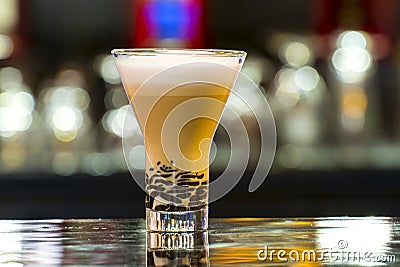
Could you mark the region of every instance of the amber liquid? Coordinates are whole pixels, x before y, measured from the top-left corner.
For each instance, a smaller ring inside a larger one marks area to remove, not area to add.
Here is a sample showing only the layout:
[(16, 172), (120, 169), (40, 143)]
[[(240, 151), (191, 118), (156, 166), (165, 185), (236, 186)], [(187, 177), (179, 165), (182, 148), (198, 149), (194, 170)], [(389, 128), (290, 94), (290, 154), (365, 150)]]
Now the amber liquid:
[[(156, 166), (157, 162), (164, 164), (168, 164), (172, 161), (180, 170), (199, 171), (205, 171), (208, 176), (209, 153), (211, 142), (217, 126), (230, 92), (227, 88), (218, 85), (202, 83), (194, 83), (180, 86), (173, 89), (161, 96), (138, 94), (133, 96), (129, 96), (144, 136), (147, 158), (147, 165)], [(126, 91), (131, 92), (135, 91), (133, 86)]]

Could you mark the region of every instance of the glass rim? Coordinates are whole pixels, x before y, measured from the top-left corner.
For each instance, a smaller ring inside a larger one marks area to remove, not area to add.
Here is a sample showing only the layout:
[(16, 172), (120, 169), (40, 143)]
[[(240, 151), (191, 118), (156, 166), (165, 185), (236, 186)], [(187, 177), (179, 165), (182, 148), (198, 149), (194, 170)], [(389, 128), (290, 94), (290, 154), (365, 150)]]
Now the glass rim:
[(232, 57), (243, 57), (248, 54), (244, 51), (239, 50), (219, 49), (200, 49), (178, 48), (120, 48), (116, 49), (112, 49), (111, 54), (115, 57), (119, 57), (142, 56), (149, 56), (164, 55), (187, 56), (209, 56)]

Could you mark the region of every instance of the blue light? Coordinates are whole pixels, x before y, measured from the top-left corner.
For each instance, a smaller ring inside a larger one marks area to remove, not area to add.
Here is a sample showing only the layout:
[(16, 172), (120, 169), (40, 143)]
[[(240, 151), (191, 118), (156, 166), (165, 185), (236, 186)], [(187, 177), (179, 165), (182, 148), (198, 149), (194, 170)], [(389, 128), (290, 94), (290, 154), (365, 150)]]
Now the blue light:
[(149, 14), (151, 14), (150, 21), (151, 19), (151, 24), (155, 26), (157, 38), (162, 39), (185, 39), (189, 36), (185, 36), (188, 32), (186, 29), (189, 25), (190, 20), (189, 11), (184, 4), (184, 2), (179, 0), (157, 0), (149, 5)]

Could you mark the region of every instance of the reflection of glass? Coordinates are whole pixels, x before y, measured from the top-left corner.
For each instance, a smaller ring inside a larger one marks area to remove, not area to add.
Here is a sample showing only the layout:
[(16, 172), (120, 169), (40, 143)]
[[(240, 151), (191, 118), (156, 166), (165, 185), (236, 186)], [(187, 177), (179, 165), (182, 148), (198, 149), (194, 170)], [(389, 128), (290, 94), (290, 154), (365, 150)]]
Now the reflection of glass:
[(209, 153), (212, 139), (231, 89), (234, 84), (244, 60), (246, 53), (239, 51), (209, 50), (184, 50), (118, 49), (112, 51), (119, 72), (125, 89), (133, 107), (144, 137), (146, 152), (146, 207), (147, 229), (155, 231), (190, 231), (207, 229), (208, 219)]
[(204, 232), (171, 233), (147, 232), (147, 267), (166, 266), (210, 266), (209, 258), (208, 231), (202, 231)]

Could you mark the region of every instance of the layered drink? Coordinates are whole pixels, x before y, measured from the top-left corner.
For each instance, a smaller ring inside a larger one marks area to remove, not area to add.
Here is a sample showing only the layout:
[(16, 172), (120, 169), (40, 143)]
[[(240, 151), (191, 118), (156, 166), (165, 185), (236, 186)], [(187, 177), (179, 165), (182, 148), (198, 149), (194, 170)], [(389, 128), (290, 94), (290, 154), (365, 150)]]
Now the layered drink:
[(113, 50), (114, 58), (126, 92), (134, 110), (144, 137), (144, 141), (146, 152), (146, 167), (145, 171), (146, 191), (146, 213), (148, 230), (159, 231), (182, 231), (203, 230), (207, 228), (209, 171), (209, 156), (211, 142), (231, 90), (236, 80), (246, 54), (240, 51), (204, 50), (152, 50), (148, 49), (140, 50), (132, 49), (124, 50)]

